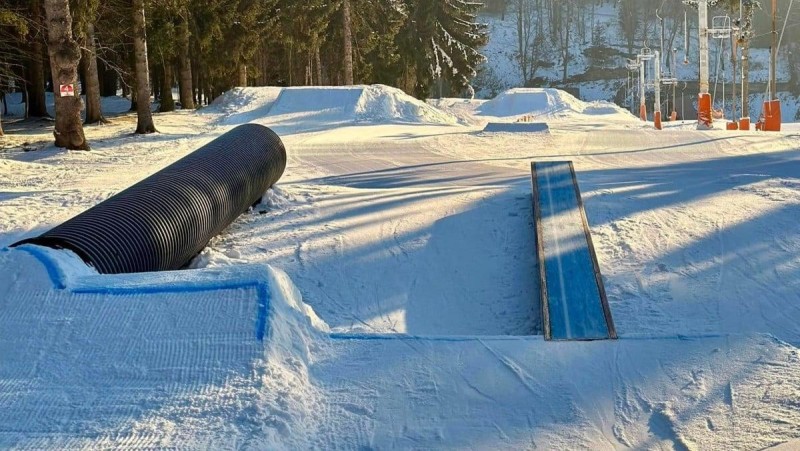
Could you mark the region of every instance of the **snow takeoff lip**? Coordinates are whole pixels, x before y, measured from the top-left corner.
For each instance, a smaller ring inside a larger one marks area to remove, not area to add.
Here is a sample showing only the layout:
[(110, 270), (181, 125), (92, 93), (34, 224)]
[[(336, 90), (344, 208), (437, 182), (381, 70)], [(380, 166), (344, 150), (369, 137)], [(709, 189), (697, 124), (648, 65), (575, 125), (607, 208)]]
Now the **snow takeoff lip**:
[(181, 269), (211, 240), (258, 200), (283, 175), (287, 160), (285, 148), (280, 138), (269, 128), (255, 124), (246, 124), (235, 128), (167, 167), (40, 236), (15, 243), (12, 247), (28, 243), (71, 250), (103, 274), (147, 272)]
[(572, 162), (532, 162), (533, 200), (540, 279), (542, 312), (545, 338), (549, 340), (591, 340), (617, 338), (591, 237)]

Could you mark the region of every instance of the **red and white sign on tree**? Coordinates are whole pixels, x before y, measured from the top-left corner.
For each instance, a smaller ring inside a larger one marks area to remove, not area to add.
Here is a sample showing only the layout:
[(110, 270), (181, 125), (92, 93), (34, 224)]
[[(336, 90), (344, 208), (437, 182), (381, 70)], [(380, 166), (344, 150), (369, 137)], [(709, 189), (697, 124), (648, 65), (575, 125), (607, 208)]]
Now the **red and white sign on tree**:
[(66, 85), (60, 85), (60, 96), (63, 97), (72, 97), (75, 95), (74, 92), (74, 87), (71, 83)]

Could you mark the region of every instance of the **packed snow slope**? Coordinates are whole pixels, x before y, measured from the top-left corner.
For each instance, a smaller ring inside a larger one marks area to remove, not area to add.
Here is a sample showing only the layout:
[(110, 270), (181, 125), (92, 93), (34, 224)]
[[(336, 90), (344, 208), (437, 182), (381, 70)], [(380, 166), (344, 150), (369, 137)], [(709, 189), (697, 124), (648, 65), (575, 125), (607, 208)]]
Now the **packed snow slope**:
[[(791, 447), (800, 437), (800, 325), (800, 178), (800, 127), (790, 123), (784, 133), (697, 131), (678, 123), (661, 132), (624, 114), (594, 114), (576, 106), (564, 115), (540, 115), (550, 134), (481, 133), (487, 117), (505, 121), (550, 108), (499, 107), (489, 117), (474, 113), (482, 102), (447, 99), (437, 102), (446, 117), (458, 117), (463, 125), (395, 121), (375, 104), (364, 115), (383, 119), (359, 123), (319, 88), (319, 108), (272, 114), (285, 90), (252, 90), (246, 102), (239, 93), (200, 114), (156, 114), (160, 135), (130, 136), (135, 117), (118, 117), (112, 125), (87, 128), (94, 152), (67, 152), (49, 147), (50, 131), (33, 123), (10, 123), (0, 164), (0, 247), (41, 232), (160, 169), (233, 126), (237, 115), (280, 129), (291, 160), (282, 182), (205, 249), (185, 272), (98, 277), (69, 254), (49, 253), (67, 282), (55, 289), (43, 260), (25, 249), (0, 253), (0, 448), (190, 447), (278, 449), (316, 448), (637, 449), (761, 449), (782, 444)], [(620, 340), (549, 343), (541, 339), (530, 183), (530, 160), (573, 160)], [(200, 285), (205, 289), (188, 294), (175, 288)], [(258, 341), (258, 318), (264, 318), (265, 335)], [(37, 151), (23, 153), (21, 135)]]

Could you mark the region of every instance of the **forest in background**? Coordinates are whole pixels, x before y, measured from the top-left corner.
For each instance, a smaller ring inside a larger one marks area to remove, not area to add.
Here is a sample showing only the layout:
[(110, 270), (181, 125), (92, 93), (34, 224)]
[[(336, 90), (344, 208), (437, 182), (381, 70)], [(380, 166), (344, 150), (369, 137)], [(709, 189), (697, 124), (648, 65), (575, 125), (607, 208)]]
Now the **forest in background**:
[[(434, 80), (441, 80), (456, 92), (465, 88), (483, 59), (479, 50), (488, 40), (484, 25), (477, 23), (476, 15), (483, 4), (460, 0), (309, 0), (301, 2), (290, 0), (2, 0), (0, 10), (0, 92), (23, 91), (27, 117), (47, 116), (44, 93), (70, 84), (86, 93), (86, 123), (103, 121), (99, 97), (121, 94), (131, 99), (140, 116), (137, 132), (144, 133), (155, 131), (148, 105), (142, 106), (136, 99), (152, 95), (164, 112), (175, 108), (171, 93), (174, 86), (179, 87), (181, 108), (190, 108), (207, 104), (233, 86), (349, 85), (356, 83), (380, 83), (396, 86), (423, 98), (429, 93)], [(80, 113), (80, 97), (68, 98), (56, 95), (56, 143), (71, 148), (87, 147), (74, 117)]]
[[(205, 105), (234, 86), (350, 85), (379, 83), (396, 86), (420, 98), (435, 96), (467, 96), (491, 83), (485, 72), (499, 69), (496, 61), (486, 61), (481, 53), (490, 38), (483, 16), (515, 21), (512, 55), (520, 86), (569, 86), (583, 81), (625, 79), (624, 58), (633, 58), (646, 41), (654, 49), (660, 45), (662, 30), (666, 49), (682, 48), (684, 18), (689, 17), (690, 46), (696, 46), (696, 15), (690, 1), (665, 0), (427, 0), (163, 0), (0, 0), (0, 93), (22, 91), (26, 117), (46, 117), (45, 92), (67, 85), (75, 86), (87, 99), (56, 97), (56, 142), (70, 148), (88, 147), (78, 124), (104, 121), (99, 97), (123, 94), (139, 114), (138, 133), (155, 131), (148, 102), (137, 103), (137, 97), (154, 98), (162, 112)], [(739, 25), (744, 31), (739, 42), (744, 49), (769, 47), (771, 40), (768, 6), (754, 0), (743, 0), (745, 20)], [(796, 92), (800, 86), (800, 7), (789, 18), (784, 43), (790, 77), (781, 87)], [(739, 16), (740, 0), (712, 0), (712, 14)], [(672, 67), (676, 53), (664, 52), (665, 67)], [(180, 95), (176, 106), (171, 93), (176, 87)], [(786, 9), (789, 0), (780, 0), (780, 7)]]

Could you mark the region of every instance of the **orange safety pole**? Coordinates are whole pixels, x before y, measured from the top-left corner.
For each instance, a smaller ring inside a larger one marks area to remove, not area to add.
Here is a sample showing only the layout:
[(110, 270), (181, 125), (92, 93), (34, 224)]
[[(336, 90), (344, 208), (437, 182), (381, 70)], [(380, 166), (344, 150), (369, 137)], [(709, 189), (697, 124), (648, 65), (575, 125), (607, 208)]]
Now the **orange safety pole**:
[(706, 127), (711, 129), (713, 118), (712, 120), (711, 107), (711, 95), (708, 93), (700, 93), (698, 97), (698, 124)]

